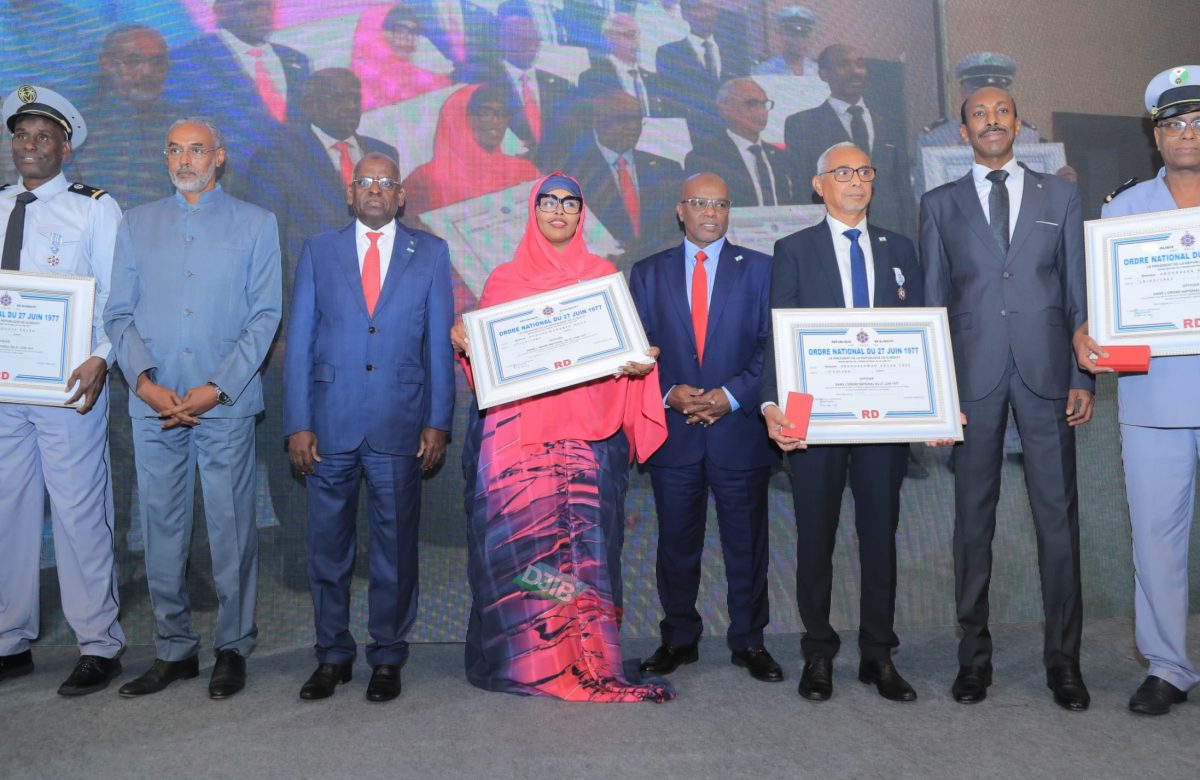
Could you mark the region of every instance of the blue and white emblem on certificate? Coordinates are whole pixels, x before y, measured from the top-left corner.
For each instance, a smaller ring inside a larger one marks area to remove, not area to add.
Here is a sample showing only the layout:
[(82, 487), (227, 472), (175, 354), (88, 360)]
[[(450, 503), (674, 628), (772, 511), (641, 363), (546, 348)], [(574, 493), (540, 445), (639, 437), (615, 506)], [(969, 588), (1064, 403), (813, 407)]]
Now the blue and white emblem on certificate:
[(471, 361), (478, 407), (482, 409), (568, 387), (615, 373), (626, 362), (650, 362), (648, 342), (623, 275), (619, 273), (463, 314), (463, 319), (471, 346)]
[(1153, 356), (1200, 354), (1200, 247), (1195, 243), (1200, 231), (1200, 207), (1085, 221), (1089, 323), (1089, 334), (1101, 345), (1148, 345)]
[(90, 277), (10, 271), (0, 271), (0, 402), (23, 403), (62, 406), (68, 397), (67, 377), (90, 355), (93, 329), (92, 316), (96, 281)]
[(807, 439), (808, 444), (896, 443), (963, 439), (955, 370), (950, 344), (948, 322), (944, 308), (837, 308), (833, 309), (777, 309), (772, 311), (778, 398), (787, 398), (788, 392), (804, 392), (814, 397)]

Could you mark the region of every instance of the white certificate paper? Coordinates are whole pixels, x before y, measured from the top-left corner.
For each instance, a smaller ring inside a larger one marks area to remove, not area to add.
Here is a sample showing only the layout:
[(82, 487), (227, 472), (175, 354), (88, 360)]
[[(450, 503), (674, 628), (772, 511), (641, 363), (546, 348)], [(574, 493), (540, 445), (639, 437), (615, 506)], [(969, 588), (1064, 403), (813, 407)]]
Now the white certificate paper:
[(649, 345), (623, 275), (619, 273), (463, 314), (471, 347), (471, 361), (478, 407), (482, 409), (541, 394), (613, 374), (626, 361), (647, 362)]
[(1086, 221), (1085, 230), (1090, 335), (1102, 345), (1149, 345), (1153, 356), (1200, 354), (1200, 207)]
[(963, 439), (956, 379), (945, 308), (816, 309), (777, 309), (772, 312), (778, 374), (777, 387), (781, 404), (785, 403), (789, 392), (806, 392), (814, 397), (807, 440), (811, 444), (895, 443)]
[[(90, 355), (95, 282), (94, 278), (26, 272), (0, 271), (0, 402), (63, 406), (69, 396), (66, 378)], [(82, 397), (76, 405), (84, 403)]]

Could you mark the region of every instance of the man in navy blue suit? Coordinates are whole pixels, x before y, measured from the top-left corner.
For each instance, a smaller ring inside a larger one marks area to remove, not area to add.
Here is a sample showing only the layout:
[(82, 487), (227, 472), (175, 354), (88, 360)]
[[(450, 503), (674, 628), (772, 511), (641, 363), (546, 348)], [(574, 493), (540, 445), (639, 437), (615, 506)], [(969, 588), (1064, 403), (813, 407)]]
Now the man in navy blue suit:
[[(249, 183), (242, 196), (276, 215), (282, 244), (284, 306), (281, 330), (263, 371), (264, 391), (270, 402), (279, 402), (283, 380), (282, 359), (296, 267), (305, 241), (312, 236), (344, 226), (350, 216), (346, 195), (356, 163), (369, 153), (380, 153), (396, 159), (396, 149), (385, 142), (356, 133), (362, 114), (360, 81), (351, 70), (331, 67), (314, 73), (304, 84), (301, 108), (305, 122), (295, 122), (280, 135), (278, 142), (261, 148), (251, 159)], [(306, 552), (293, 533), (301, 525), (305, 510), (303, 484), (297, 480), (281, 451), (284, 445), (281, 416), (269, 415), (257, 429), (258, 446), (267, 456), (271, 502), (282, 526), (267, 538), (276, 548), (263, 558), (271, 562), (282, 582), (292, 589), (307, 591), (308, 581), (305, 571)]]
[[(801, 644), (806, 659), (798, 691), (806, 700), (825, 701), (832, 695), (832, 662), (841, 642), (830, 622), (833, 553), (847, 473), (854, 501), (862, 582), (860, 601), (859, 680), (875, 684), (880, 695), (894, 701), (915, 701), (916, 693), (895, 668), (890, 655), (899, 642), (894, 632), (896, 573), (895, 536), (899, 519), (899, 495), (908, 453), (907, 444), (826, 445), (807, 447), (803, 440), (789, 435), (793, 424), (779, 407), (774, 351), (770, 351), (762, 377), (763, 416), (771, 439), (789, 456), (797, 534), (797, 603), (806, 630)], [(830, 147), (816, 162), (812, 185), (826, 205), (827, 219), (775, 243), (770, 308), (840, 308), (920, 306), (923, 300), (922, 270), (910, 239), (867, 222), (875, 171), (867, 154), (847, 141)]]
[(656, 69), (664, 98), (672, 115), (686, 117), (692, 134), (714, 135), (723, 131), (716, 114), (716, 93), (723, 82), (748, 75), (750, 68), (743, 16), (730, 12), (722, 13), (714, 0), (681, 0), (680, 7), (684, 20), (690, 25), (690, 32), (684, 38), (662, 45), (656, 53)]
[(663, 644), (640, 667), (645, 672), (664, 675), (698, 659), (698, 642), (704, 628), (696, 608), (709, 490), (714, 494), (727, 578), (730, 625), (726, 636), (734, 665), (746, 667), (756, 680), (783, 681), (782, 670), (763, 645), (763, 630), (769, 619), (767, 588), (768, 548), (767, 492), (770, 469), (777, 459), (758, 420), (759, 376), (769, 344), (769, 285), (772, 263), (767, 255), (726, 242), (730, 199), (726, 183), (713, 173), (700, 173), (685, 180), (676, 213), (685, 230), (684, 243), (637, 262), (631, 273), (631, 291), (651, 343), (661, 346), (659, 370), (668, 426), (668, 440), (648, 461), (655, 496), (659, 528), (657, 583), (664, 614), (660, 627)]
[(423, 231), (407, 229), (395, 219), (404, 199), (397, 162), (383, 155), (369, 153), (357, 164), (347, 198), (356, 220), (340, 230), (318, 234), (306, 243), (297, 269), (285, 357), (284, 426), (291, 464), (307, 477), (309, 532), (309, 577), (315, 612), (317, 668), (299, 692), (303, 700), (331, 697), (337, 684), (349, 681), (358, 646), (349, 629), (350, 588), (355, 548), (355, 523), (360, 476), (366, 476), (369, 499), (369, 631), (373, 640), (365, 652), (373, 671), (366, 694), (369, 701), (389, 701), (401, 693), (400, 669), (408, 657), (407, 634), (416, 616), (418, 584), (418, 523), (422, 474), (442, 462), (455, 399), (450, 333), (454, 311), (447, 243)]
[[(171, 68), (166, 91), (169, 98), (185, 101), (204, 95), (201, 107), (224, 131), (228, 160), (225, 177), (244, 176), (251, 156), (260, 147), (275, 142), (278, 133), (288, 121), (298, 118), (302, 84), (311, 70), (306, 56), (295, 50), (269, 41), (274, 22), (275, 0), (214, 0), (213, 11), (218, 27), (216, 32), (188, 42), (170, 53)], [(230, 177), (222, 182), (226, 189), (242, 192)]]

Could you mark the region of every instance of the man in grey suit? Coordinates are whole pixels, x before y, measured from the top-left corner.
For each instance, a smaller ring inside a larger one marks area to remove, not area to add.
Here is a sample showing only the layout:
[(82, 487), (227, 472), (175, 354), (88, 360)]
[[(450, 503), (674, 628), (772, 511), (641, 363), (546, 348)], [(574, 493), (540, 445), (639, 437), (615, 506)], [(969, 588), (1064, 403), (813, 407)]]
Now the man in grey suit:
[(128, 384), (134, 391), (129, 400), (146, 556), (146, 571), (155, 622), (156, 661), (148, 671), (119, 688), (120, 696), (131, 697), (156, 693), (175, 680), (197, 677), (199, 637), (193, 629), (185, 580), (192, 527), (195, 472), (199, 467), (215, 588), (219, 598), (214, 640), (216, 659), (209, 686), (210, 698), (226, 699), (245, 687), (245, 659), (255, 646), (258, 551), (255, 518), (255, 417), (265, 409), (259, 372), (280, 321), (282, 288), (279, 238), (274, 214), (229, 196), (216, 181), (216, 170), (226, 162), (221, 132), (206, 119), (190, 118), (175, 121), (166, 137), (167, 168), (177, 194), (130, 210), (118, 231), (111, 292), (103, 319)]
[(964, 178), (934, 189), (921, 199), (919, 245), (926, 276), (926, 305), (947, 307), (961, 403), (969, 424), (962, 444), (955, 449), (955, 510), (954, 557), (957, 609), (962, 635), (959, 647), (960, 670), (951, 691), (959, 703), (982, 702), (992, 679), (992, 643), (987, 623), (991, 552), (999, 494), (1005, 424), (1011, 406), (1025, 451), (1024, 471), (1037, 533), (1045, 622), (1044, 663), (1056, 703), (1070, 710), (1085, 710), (1091, 700), (1078, 668), (1082, 616), (1074, 428), (1092, 418), (1094, 380), (1073, 363), (1072, 333), (1087, 320), (1081, 207), (1076, 188), (1061, 178), (1032, 171), (1015, 163), (1012, 146), (1021, 128), (1015, 102), (1006, 90), (989, 86), (976, 91), (962, 103), (960, 135), (974, 149), (975, 165)]

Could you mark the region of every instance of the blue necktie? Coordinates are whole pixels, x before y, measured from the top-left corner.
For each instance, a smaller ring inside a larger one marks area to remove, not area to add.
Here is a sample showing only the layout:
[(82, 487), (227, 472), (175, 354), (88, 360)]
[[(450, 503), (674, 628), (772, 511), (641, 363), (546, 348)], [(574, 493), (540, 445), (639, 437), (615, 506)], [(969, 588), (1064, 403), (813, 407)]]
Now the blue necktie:
[(851, 276), (853, 300), (853, 307), (857, 308), (864, 307), (870, 307), (870, 299), (867, 278), (865, 255), (858, 242), (861, 233), (859, 229), (853, 228), (845, 231), (843, 235), (850, 239)]

